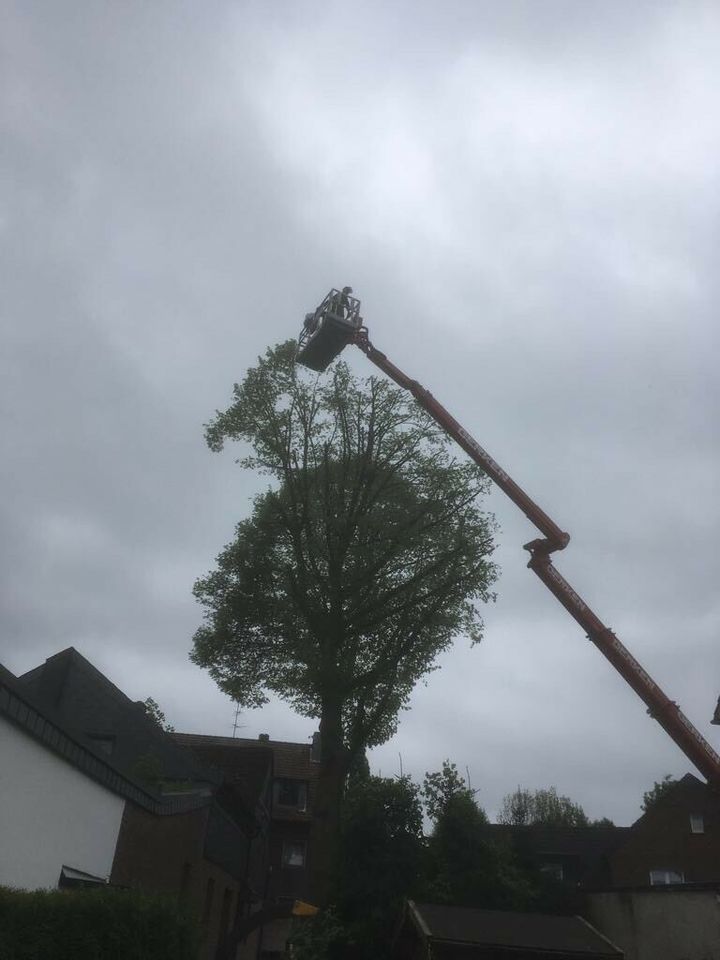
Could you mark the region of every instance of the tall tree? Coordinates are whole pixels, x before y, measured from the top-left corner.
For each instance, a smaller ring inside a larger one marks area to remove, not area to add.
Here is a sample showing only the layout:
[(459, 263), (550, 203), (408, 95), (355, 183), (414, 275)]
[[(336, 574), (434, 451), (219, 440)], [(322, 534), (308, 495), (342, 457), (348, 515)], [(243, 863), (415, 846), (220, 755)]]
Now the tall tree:
[(498, 823), (516, 826), (533, 825), (541, 825), (557, 827), (589, 826), (589, 820), (582, 807), (567, 797), (558, 795), (555, 787), (531, 791), (519, 786), (513, 793), (505, 796), (498, 816)]
[(332, 866), (345, 776), (364, 748), (384, 742), (391, 734), (416, 682), (435, 667), (437, 657), (459, 633), (479, 641), (482, 625), (477, 603), (489, 601), (497, 570), (490, 560), (495, 521), (479, 507), (489, 482), (474, 464), (457, 462), (448, 439), (409, 396), (382, 379), (353, 379), (346, 364), (338, 363), (323, 377), (311, 377), (294, 363), (293, 341), (270, 350), (234, 389), (234, 402), (206, 427), (209, 448), (219, 452), (227, 440), (244, 441), (252, 451), (239, 461), (243, 467), (268, 475), (271, 486), (256, 498), (251, 516), (237, 525), (235, 538), (219, 555), (216, 569), (195, 585), (195, 594), (206, 609), (205, 622), (195, 635), (192, 660), (207, 668), (224, 691), (245, 707), (257, 706), (277, 694), (302, 713), (320, 720), (321, 765), (315, 813), (315, 897), (324, 899)]

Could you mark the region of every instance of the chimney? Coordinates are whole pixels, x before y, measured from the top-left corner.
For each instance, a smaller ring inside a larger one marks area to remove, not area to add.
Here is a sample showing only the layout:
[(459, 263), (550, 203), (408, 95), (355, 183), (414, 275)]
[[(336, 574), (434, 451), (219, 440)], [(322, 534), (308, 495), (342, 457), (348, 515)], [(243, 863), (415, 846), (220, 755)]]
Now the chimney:
[(321, 758), (321, 746), (320, 733), (315, 731), (312, 736), (311, 753), (310, 760), (316, 762), (320, 762)]
[(270, 738), (268, 733), (260, 733), (258, 737), (258, 740), (264, 742), (269, 742)]

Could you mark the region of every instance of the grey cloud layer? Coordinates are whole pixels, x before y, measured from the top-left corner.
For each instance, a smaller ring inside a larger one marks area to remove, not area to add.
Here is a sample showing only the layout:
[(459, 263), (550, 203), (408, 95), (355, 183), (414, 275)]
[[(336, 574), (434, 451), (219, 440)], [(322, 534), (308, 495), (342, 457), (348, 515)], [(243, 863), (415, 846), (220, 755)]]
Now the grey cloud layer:
[[(18, 672), (72, 642), (135, 697), (156, 696), (177, 727), (227, 731), (233, 708), (185, 658), (199, 615), (190, 595), (193, 579), (206, 571), (263, 481), (240, 475), (231, 451), (214, 458), (202, 446), (202, 425), (265, 346), (293, 334), (303, 313), (333, 284), (354, 284), (376, 343), (438, 395), (574, 538), (559, 567), (704, 729), (720, 684), (717, 590), (717, 273), (720, 19), (714, 4), (519, 3), (383, 4), (236, 4), (172, 5), (5, 4), (0, 102), (4, 143), (2, 353), (0, 360), (2, 656)], [(642, 790), (668, 769), (681, 774), (688, 765), (524, 566), (529, 526), (497, 492), (489, 501), (502, 523), (499, 603), (487, 612), (487, 640), (472, 651), (463, 641), (416, 695), (395, 739), (372, 759), (389, 774), (402, 751), (405, 768), (420, 775), (448, 756), (469, 767), (491, 811), (516, 782), (557, 786), (582, 800), (593, 814), (632, 819)], [(304, 737), (313, 727), (275, 704), (263, 716), (247, 715), (245, 732)], [(370, 372), (360, 354), (350, 360), (358, 373)]]

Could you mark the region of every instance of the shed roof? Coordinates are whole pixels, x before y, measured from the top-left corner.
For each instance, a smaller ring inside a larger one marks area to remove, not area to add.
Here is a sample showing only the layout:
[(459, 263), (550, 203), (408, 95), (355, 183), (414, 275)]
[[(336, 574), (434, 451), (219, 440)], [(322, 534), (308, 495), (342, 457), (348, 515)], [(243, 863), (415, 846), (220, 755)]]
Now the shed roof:
[(623, 956), (622, 952), (580, 917), (559, 916), (491, 910), (423, 903), (409, 902), (409, 909), (418, 928), (427, 940), (490, 947), (521, 949), (592, 958), (618, 958)]

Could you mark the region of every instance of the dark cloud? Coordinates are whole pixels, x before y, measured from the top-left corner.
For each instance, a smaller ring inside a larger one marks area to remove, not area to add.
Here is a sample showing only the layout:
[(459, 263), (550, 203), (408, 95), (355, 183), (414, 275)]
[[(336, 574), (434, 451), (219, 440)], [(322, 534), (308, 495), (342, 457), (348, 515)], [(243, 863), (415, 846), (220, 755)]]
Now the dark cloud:
[[(133, 697), (155, 696), (178, 728), (228, 733), (234, 707), (185, 658), (200, 615), (190, 594), (263, 483), (236, 468), (232, 451), (212, 457), (203, 445), (202, 427), (265, 346), (294, 334), (300, 318), (333, 284), (353, 283), (375, 342), (436, 394), (574, 539), (556, 565), (705, 732), (720, 682), (717, 590), (717, 245), (719, 125), (714, 100), (719, 79), (720, 19), (715, 4), (468, 2), (444, 4), (206, 3), (104, 5), (7, 2), (3, 14), (0, 103), (4, 150), (0, 240), (3, 244), (0, 473), (4, 491), (0, 507), (3, 660), (19, 672), (72, 642)], [(515, 784), (556, 785), (598, 815), (631, 821), (643, 790), (666, 772), (682, 773), (690, 767), (620, 679), (525, 566), (532, 527), (497, 491), (489, 499), (501, 522), (499, 599), (486, 613), (486, 640), (473, 650), (461, 639), (415, 696), (395, 739), (372, 755), (383, 772), (435, 770), (446, 755), (468, 769), (490, 811)], [(309, 736), (314, 724), (277, 704), (241, 717), (244, 735)], [(358, 374), (371, 372), (360, 353), (348, 358)]]

